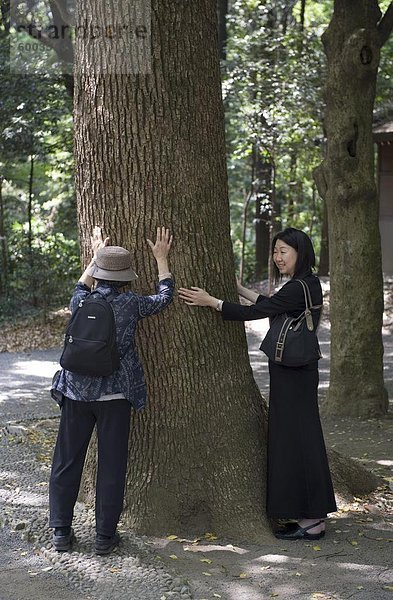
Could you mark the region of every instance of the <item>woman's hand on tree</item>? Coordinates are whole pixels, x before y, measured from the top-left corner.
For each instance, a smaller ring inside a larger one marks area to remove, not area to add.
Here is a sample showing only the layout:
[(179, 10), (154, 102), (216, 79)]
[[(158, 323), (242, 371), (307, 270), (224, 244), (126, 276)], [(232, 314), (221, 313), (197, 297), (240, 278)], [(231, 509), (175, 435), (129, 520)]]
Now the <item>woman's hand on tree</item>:
[(187, 305), (194, 306), (209, 306), (215, 309), (219, 301), (218, 299), (213, 297), (206, 291), (201, 288), (192, 286), (190, 289), (184, 288), (179, 288), (178, 292), (181, 299), (184, 300)]
[(173, 239), (173, 235), (170, 235), (169, 229), (167, 229), (164, 227), (158, 227), (157, 230), (156, 240), (155, 244), (149, 239), (146, 240), (149, 245), (156, 260), (159, 261), (167, 258), (172, 244)]
[(101, 227), (95, 226), (91, 237), (91, 245), (93, 254), (93, 258), (95, 259), (97, 254), (97, 251), (102, 248), (109, 245), (110, 238), (108, 237), (104, 240), (102, 237)]
[(244, 287), (241, 283), (239, 279), (235, 280), (237, 281), (237, 291), (239, 295), (242, 295), (244, 291)]

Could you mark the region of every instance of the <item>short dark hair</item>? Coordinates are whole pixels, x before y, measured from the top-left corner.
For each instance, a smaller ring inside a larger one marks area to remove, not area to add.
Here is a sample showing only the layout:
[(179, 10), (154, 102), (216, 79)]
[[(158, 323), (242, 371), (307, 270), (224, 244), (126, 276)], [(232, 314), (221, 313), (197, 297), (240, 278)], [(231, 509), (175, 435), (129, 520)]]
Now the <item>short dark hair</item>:
[(96, 279), (97, 284), (107, 284), (117, 288), (119, 288), (127, 286), (130, 282), (124, 281), (118, 282), (120, 281), (104, 280), (100, 279)]
[[(309, 236), (302, 231), (292, 227), (288, 227), (274, 236), (271, 249), (272, 257), (277, 240), (281, 240), (296, 250), (298, 254), (293, 277), (296, 278), (301, 278), (311, 274), (313, 268), (315, 268), (315, 254), (312, 242)], [(273, 261), (273, 273), (275, 281), (279, 281), (281, 277), (280, 271)]]

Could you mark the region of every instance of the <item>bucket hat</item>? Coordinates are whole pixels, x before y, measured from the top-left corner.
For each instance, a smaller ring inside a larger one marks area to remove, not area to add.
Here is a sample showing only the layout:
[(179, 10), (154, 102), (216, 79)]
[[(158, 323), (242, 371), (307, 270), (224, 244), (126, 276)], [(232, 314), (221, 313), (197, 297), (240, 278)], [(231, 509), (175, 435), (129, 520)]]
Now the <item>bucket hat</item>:
[(107, 246), (98, 250), (94, 264), (87, 272), (92, 277), (96, 279), (114, 281), (129, 281), (137, 279), (138, 277), (131, 267), (131, 255), (129, 251), (124, 248), (117, 246)]

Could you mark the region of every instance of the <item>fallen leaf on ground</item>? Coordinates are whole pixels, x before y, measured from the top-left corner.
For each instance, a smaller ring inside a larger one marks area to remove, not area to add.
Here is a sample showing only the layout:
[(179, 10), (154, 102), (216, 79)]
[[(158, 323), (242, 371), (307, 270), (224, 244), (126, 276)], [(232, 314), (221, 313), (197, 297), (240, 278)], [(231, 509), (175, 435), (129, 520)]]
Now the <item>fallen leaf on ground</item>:
[(168, 538), (167, 539), (172, 541), (178, 539), (178, 536), (176, 535), (170, 535), (166, 537)]
[(207, 558), (203, 558), (199, 560), (201, 561), (199, 562), (208, 563), (206, 564), (211, 564), (212, 562), (212, 560)]
[(321, 549), (321, 547), (317, 545), (315, 546), (313, 546), (313, 550), (316, 551), (320, 551)]
[(211, 573), (207, 572), (203, 572), (202, 574), (206, 576), (212, 577), (211, 576), (213, 575)]
[(214, 533), (208, 532), (204, 534), (204, 538), (213, 541), (218, 539), (218, 538)]
[(173, 554), (172, 555), (171, 553), (170, 558), (175, 560), (176, 559), (178, 558), (177, 555)]

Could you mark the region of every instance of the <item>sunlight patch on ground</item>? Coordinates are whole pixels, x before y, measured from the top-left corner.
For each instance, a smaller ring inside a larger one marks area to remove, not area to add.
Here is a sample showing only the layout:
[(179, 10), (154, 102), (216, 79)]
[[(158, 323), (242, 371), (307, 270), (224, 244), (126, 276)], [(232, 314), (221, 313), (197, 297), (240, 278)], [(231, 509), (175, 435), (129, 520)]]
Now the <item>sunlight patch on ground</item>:
[(13, 479), (19, 476), (19, 473), (10, 471), (0, 471), (0, 480), (2, 479), (4, 480)]
[(39, 506), (46, 505), (48, 501), (47, 499), (47, 495), (39, 494), (32, 492), (22, 491), (15, 496), (15, 490), (10, 490), (0, 489), (0, 498), (8, 504), (14, 505), (35, 506)]
[(198, 545), (186, 546), (183, 548), (185, 551), (196, 552), (203, 552), (203, 553), (215, 551), (222, 551), (231, 552), (239, 554), (247, 554), (248, 550), (238, 547), (234, 546), (230, 544), (224, 546), (216, 544), (217, 545)]
[(258, 561), (262, 561), (264, 562), (280, 564), (287, 563), (297, 563), (302, 561), (302, 559), (301, 558), (291, 557), (285, 555), (275, 554), (268, 554), (262, 556), (258, 558)]
[(29, 361), (22, 361), (14, 363), (15, 370), (20, 374), (25, 375), (42, 377), (50, 379), (52, 378), (56, 369), (56, 363), (50, 361), (33, 360)]

